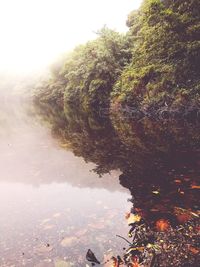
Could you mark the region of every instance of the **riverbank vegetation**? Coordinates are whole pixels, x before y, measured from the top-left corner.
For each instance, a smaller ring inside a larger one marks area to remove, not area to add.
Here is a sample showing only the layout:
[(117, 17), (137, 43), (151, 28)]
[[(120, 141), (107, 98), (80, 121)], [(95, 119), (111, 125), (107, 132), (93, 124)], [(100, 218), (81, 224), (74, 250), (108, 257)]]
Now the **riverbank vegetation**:
[[(83, 157), (86, 162), (92, 162), (96, 164), (95, 172), (100, 176), (113, 170), (121, 170), (119, 178), (121, 185), (129, 189), (133, 198), (133, 208), (132, 213), (138, 213), (155, 231), (156, 225), (164, 220), (165, 224), (173, 228), (181, 224), (187, 230), (187, 221), (199, 220), (199, 190), (200, 112), (200, 0), (144, 0), (139, 10), (131, 12), (127, 19), (128, 30), (126, 34), (118, 33), (105, 27), (97, 33), (96, 39), (78, 47), (64, 58), (52, 66), (51, 78), (36, 88), (34, 94), (34, 102), (37, 113), (51, 126), (53, 135), (58, 139), (62, 147), (72, 150), (75, 155)], [(173, 250), (180, 254), (180, 261), (175, 254), (165, 260), (161, 259), (162, 264), (155, 266), (195, 266), (196, 257), (188, 250), (192, 260), (185, 259), (186, 251), (180, 252), (179, 248)], [(198, 244), (192, 244), (192, 248)]]
[(154, 162), (160, 161), (161, 158), (177, 156), (177, 151), (183, 153), (199, 151), (199, 140), (200, 74), (200, 2), (196, 0), (182, 1), (162, 0), (145, 0), (139, 10), (131, 12), (127, 19), (127, 25), (129, 29), (126, 34), (118, 33), (105, 27), (97, 33), (96, 39), (78, 47), (64, 58), (53, 65), (51, 78), (36, 88), (34, 98), (34, 102), (43, 114), (47, 113), (47, 119), (53, 127), (54, 133), (63, 137), (76, 155), (84, 155), (87, 161), (92, 161), (98, 162), (99, 158), (94, 160), (94, 153), (89, 152), (89, 147), (84, 145), (94, 141), (93, 150), (99, 144), (101, 149), (105, 150), (104, 139), (105, 135), (112, 135), (112, 149), (108, 147), (107, 153), (109, 156), (115, 145), (115, 155), (120, 154), (119, 143), (126, 146), (136, 157), (131, 156), (136, 162), (140, 157), (144, 160), (150, 162), (153, 154)]
[(123, 34), (104, 28), (97, 33), (97, 39), (87, 43), (78, 47), (61, 62), (52, 68), (52, 78), (37, 90), (36, 98), (40, 101), (55, 102), (60, 105), (64, 109), (73, 106), (87, 112), (91, 109), (96, 110), (102, 107), (113, 105), (126, 104), (132, 107), (136, 107), (140, 110), (149, 110), (149, 112), (166, 109), (171, 110), (176, 110), (181, 112), (185, 109), (199, 109), (200, 71), (200, 4), (198, 0), (178, 1), (145, 0), (139, 10), (130, 13), (127, 20), (128, 32)]

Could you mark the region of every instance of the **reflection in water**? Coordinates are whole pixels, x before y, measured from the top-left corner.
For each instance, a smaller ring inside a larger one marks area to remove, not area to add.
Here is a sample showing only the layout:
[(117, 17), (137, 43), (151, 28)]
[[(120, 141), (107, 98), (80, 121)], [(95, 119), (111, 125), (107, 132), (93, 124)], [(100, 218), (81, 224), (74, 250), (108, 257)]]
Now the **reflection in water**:
[(88, 248), (98, 251), (98, 256), (102, 259), (103, 255), (110, 252), (117, 253), (117, 248), (122, 242), (116, 238), (116, 233), (125, 234), (128, 229), (121, 218), (130, 205), (127, 201), (128, 195), (126, 189), (120, 186), (118, 178), (120, 172), (116, 171), (106, 175), (99, 179), (98, 175), (90, 171), (96, 166), (91, 163), (86, 164), (82, 159), (74, 156), (72, 152), (63, 150), (51, 137), (48, 130), (26, 115), (24, 111), (26, 107), (16, 96), (12, 98), (8, 96), (6, 100), (2, 96), (1, 114), (4, 114), (5, 122), (1, 124), (0, 155), (0, 211), (1, 215), (0, 220), (0, 267), (23, 266), (31, 267), (68, 266), (86, 266), (85, 254)]
[[(0, 209), (1, 213), (0, 224), (1, 235), (0, 240), (0, 266), (4, 267), (17, 266), (37, 267), (60, 266), (86, 266), (85, 256), (88, 249), (94, 251), (98, 260), (106, 266), (111, 266), (111, 261), (118, 265), (120, 260), (125, 261), (127, 266), (131, 261), (135, 264), (143, 262), (145, 266), (155, 260), (154, 266), (198, 266), (198, 237), (197, 232), (199, 228), (199, 157), (198, 122), (191, 124), (187, 131), (183, 133), (183, 124), (173, 121), (167, 124), (153, 122), (149, 119), (142, 120), (137, 124), (127, 119), (113, 117), (109, 119), (100, 117), (93, 111), (86, 113), (71, 108), (62, 112), (57, 105), (37, 104), (37, 113), (16, 96), (12, 98), (9, 96), (1, 98), (1, 113), (0, 168), (1, 172), (0, 203)], [(43, 127), (34, 116), (40, 116), (45, 124), (50, 125), (54, 139), (51, 138), (48, 127)], [(126, 211), (130, 211), (126, 215), (127, 222), (123, 218)], [(27, 116), (25, 109), (32, 116)]]
[(5, 117), (6, 124), (1, 125), (0, 129), (2, 134), (0, 141), (1, 152), (0, 157), (1, 181), (10, 182), (20, 182), (26, 184), (38, 185), (52, 183), (54, 182), (59, 183), (67, 182), (73, 186), (82, 187), (106, 188), (111, 191), (125, 191), (119, 184), (117, 177), (119, 176), (119, 172), (115, 171), (110, 175), (106, 175), (100, 179), (94, 179), (99, 176), (91, 172), (91, 169), (95, 168), (95, 165), (91, 163), (86, 164), (80, 157), (75, 157), (72, 152), (63, 150), (50, 136), (49, 130), (41, 126), (38, 122), (33, 120), (24, 113), (25, 105), (19, 101), (8, 99), (1, 107)]
[(115, 235), (127, 227), (120, 220), (124, 212), (127, 195), (117, 192), (111, 194), (107, 190), (99, 189), (90, 189), (76, 188), (71, 186), (66, 183), (59, 184), (43, 185), (38, 188), (20, 184), (7, 184), (1, 183), (0, 196), (0, 206), (1, 214), (0, 223), (1, 237), (0, 241), (1, 261), (0, 266), (54, 266), (55, 262), (59, 260), (63, 260), (75, 264), (72, 266), (85, 266), (85, 253), (88, 247), (98, 251), (98, 256), (102, 258), (103, 253), (112, 248), (116, 254), (118, 244)]
[[(160, 241), (164, 242), (164, 247), (156, 252), (158, 259), (154, 266), (198, 266), (198, 243), (197, 239), (199, 223), (199, 166), (199, 129), (200, 125), (197, 117), (190, 117), (186, 119), (176, 116), (163, 119), (159, 118), (144, 117), (137, 121), (117, 113), (112, 112), (111, 120), (107, 117), (102, 118), (95, 111), (83, 112), (75, 107), (70, 106), (64, 111), (57, 106), (36, 102), (37, 113), (51, 126), (53, 136), (57, 138), (62, 146), (72, 151), (75, 155), (83, 157), (86, 162), (92, 162), (97, 164), (93, 171), (100, 175), (107, 173), (113, 170), (120, 170), (120, 184), (131, 192), (132, 208), (128, 217), (141, 218), (139, 225), (144, 223), (148, 234), (154, 233), (154, 238), (150, 242), (140, 231), (140, 238), (137, 243), (132, 243), (134, 254), (138, 245), (146, 248), (142, 252), (138, 250), (139, 256), (133, 259), (130, 253), (130, 261), (134, 261), (148, 265), (149, 255), (146, 262), (144, 261), (147, 253), (148, 246), (157, 246)], [(130, 225), (131, 229), (129, 234), (137, 228), (138, 220)], [(178, 228), (181, 224), (183, 228), (181, 233)], [(128, 267), (129, 262), (124, 259)], [(120, 261), (115, 258), (118, 265)], [(182, 243), (182, 248), (177, 244)]]

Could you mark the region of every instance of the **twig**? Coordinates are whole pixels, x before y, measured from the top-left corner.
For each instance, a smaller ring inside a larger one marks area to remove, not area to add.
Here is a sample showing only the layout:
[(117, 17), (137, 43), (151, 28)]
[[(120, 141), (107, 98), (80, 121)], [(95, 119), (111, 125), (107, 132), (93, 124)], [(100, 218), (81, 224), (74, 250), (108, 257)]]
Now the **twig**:
[(115, 235), (118, 237), (124, 240), (131, 245), (132, 245), (127, 239), (119, 235)]

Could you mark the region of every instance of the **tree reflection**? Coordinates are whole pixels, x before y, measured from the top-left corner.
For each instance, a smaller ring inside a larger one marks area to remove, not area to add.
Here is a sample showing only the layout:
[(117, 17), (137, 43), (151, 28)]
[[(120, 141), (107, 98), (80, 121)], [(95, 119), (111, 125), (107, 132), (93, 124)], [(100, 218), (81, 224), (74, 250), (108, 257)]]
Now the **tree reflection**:
[(83, 157), (86, 162), (92, 162), (96, 164), (94, 171), (100, 175), (115, 170), (121, 170), (120, 181), (121, 185), (129, 190), (131, 194), (132, 210), (126, 215), (130, 227), (128, 248), (122, 256), (113, 258), (114, 266), (156, 266), (199, 266), (197, 257), (198, 249), (199, 209), (199, 164), (199, 123), (196, 119), (191, 121), (175, 119), (155, 120), (145, 117), (139, 121), (135, 121), (131, 118), (114, 116), (111, 119), (99, 116), (94, 110), (86, 113), (71, 107), (67, 110), (63, 111), (56, 110), (53, 106), (46, 105), (42, 107), (37, 104), (37, 111), (51, 126), (53, 136), (60, 140), (61, 145), (72, 151), (76, 156)]

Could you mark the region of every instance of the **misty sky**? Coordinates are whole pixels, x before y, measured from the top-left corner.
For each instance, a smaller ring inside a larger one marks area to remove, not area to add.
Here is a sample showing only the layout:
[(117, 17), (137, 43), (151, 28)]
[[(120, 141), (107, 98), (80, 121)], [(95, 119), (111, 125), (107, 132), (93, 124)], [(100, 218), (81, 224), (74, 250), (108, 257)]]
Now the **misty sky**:
[(106, 25), (111, 28), (120, 31), (126, 31), (125, 21), (130, 11), (138, 8), (142, 0), (53, 0), (0, 0), (0, 71), (18, 72), (19, 73), (29, 72), (41, 69), (45, 67), (54, 60), (60, 54), (71, 49), (75, 46), (95, 37), (94, 32)]

